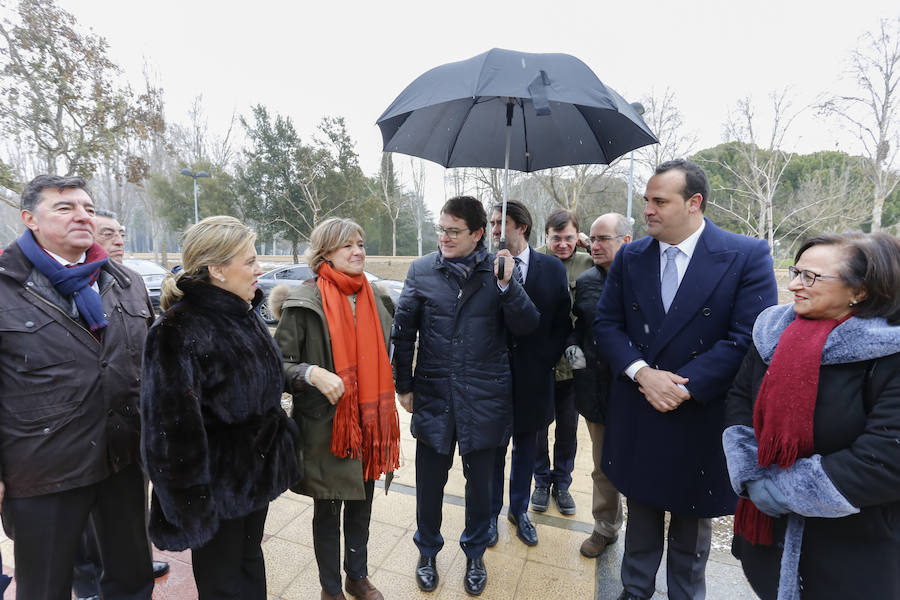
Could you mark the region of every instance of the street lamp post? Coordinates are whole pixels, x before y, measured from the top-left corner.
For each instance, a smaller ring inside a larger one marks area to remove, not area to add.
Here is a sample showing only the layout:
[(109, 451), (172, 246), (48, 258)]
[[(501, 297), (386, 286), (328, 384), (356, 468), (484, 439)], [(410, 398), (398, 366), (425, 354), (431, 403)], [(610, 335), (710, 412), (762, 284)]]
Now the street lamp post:
[(206, 171), (200, 171), (196, 173), (192, 172), (191, 169), (185, 168), (180, 171), (180, 174), (191, 177), (193, 180), (194, 208), (195, 216), (195, 224), (199, 222), (198, 201), (198, 189), (197, 178), (206, 177), (211, 177)]
[[(630, 153), (630, 162), (627, 197), (627, 212), (626, 216), (629, 222), (633, 224), (632, 211), (633, 183), (634, 175), (634, 149)], [(638, 115), (642, 115), (646, 112), (644, 106), (638, 102), (634, 102), (630, 104)]]

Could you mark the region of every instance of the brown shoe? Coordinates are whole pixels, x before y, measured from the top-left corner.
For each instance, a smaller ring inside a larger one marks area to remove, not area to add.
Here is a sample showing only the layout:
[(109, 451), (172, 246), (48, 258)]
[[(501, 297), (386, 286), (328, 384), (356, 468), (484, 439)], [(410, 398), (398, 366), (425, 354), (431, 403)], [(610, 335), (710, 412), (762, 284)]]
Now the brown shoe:
[(607, 546), (617, 541), (617, 536), (609, 537), (603, 535), (596, 531), (594, 531), (589, 538), (584, 541), (581, 546), (580, 549), (581, 554), (589, 558), (596, 558), (604, 551)]
[(347, 600), (343, 592), (338, 592), (338, 594), (329, 594), (323, 589), (321, 592), (321, 600)]
[(348, 576), (345, 580), (345, 589), (348, 594), (360, 600), (384, 600), (383, 595), (372, 584), (367, 577), (356, 580), (351, 580)]

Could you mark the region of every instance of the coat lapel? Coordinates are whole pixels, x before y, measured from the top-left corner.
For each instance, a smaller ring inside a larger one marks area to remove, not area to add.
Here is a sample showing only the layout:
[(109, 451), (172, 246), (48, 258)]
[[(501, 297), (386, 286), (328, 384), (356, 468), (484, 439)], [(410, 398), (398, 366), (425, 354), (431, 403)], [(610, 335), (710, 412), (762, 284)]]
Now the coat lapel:
[[(649, 244), (637, 257), (630, 267), (628, 275), (634, 295), (634, 303), (639, 305), (640, 311), (651, 331), (658, 331), (665, 316), (660, 295), (660, 268), (659, 243), (654, 239)], [(625, 306), (625, 310), (631, 310), (632, 307)]]
[(529, 252), (528, 267), (524, 287), (530, 298), (541, 279), (540, 274), (540, 264), (538, 260), (536, 251), (529, 246)]

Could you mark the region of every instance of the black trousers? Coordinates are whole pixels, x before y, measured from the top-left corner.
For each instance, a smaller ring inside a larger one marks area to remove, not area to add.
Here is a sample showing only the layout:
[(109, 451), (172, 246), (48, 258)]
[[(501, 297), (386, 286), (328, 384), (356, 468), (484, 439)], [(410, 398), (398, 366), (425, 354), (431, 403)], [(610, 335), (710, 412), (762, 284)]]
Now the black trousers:
[(95, 534), (93, 530), (93, 524), (90, 520), (81, 537), (73, 571), (73, 579), (72, 588), (77, 598), (87, 598), (93, 596), (99, 596), (100, 592), (99, 582), (102, 572), (102, 567)]
[(238, 519), (221, 520), (219, 528), (210, 541), (202, 547), (192, 549), (192, 566), (200, 600), (267, 600), (264, 557), (261, 547), (264, 526), (269, 505)]
[(104, 600), (148, 600), (152, 597), (153, 581), (151, 561), (144, 523), (143, 477), (137, 465), (132, 465), (98, 483), (62, 492), (26, 498), (4, 498), (2, 515), (4, 526), (14, 542), (16, 591), (17, 600), (71, 600), (73, 564), (89, 515), (92, 519), (104, 570), (99, 583)]
[[(440, 532), (444, 490), (453, 461), (453, 454), (441, 454), (425, 444), (417, 442), (415, 465), (416, 469), (416, 507), (417, 529), (413, 539), (422, 556), (435, 557), (442, 548), (444, 541)], [(497, 452), (495, 447), (473, 452), (461, 457), (465, 479), (465, 527), (460, 538), (460, 545), (468, 558), (482, 558), (487, 546), (492, 509), (494, 465)]]
[[(667, 575), (668, 598), (672, 600), (702, 600), (706, 597), (705, 570), (711, 544), (711, 519), (671, 513), (668, 532)], [(664, 511), (628, 498), (628, 516), (625, 538), (625, 549), (621, 570), (622, 581), (625, 590), (637, 596), (650, 598), (654, 595), (656, 574), (661, 561), (664, 545)]]
[(347, 501), (327, 499), (314, 499), (313, 534), (313, 541), (321, 586), (328, 594), (337, 595), (341, 593), (340, 527), (341, 515), (341, 505), (343, 505), (344, 553), (344, 570), (351, 581), (368, 577), (367, 564), (367, 547), (374, 489), (374, 481), (364, 482), (365, 500)]

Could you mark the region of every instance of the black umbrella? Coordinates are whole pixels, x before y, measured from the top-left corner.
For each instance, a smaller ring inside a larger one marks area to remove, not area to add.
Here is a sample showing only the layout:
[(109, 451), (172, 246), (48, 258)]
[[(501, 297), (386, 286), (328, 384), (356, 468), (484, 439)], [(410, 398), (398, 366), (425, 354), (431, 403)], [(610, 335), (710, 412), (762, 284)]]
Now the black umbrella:
[(613, 90), (602, 83), (587, 65), (571, 55), (554, 53), (539, 54), (493, 49), (470, 59), (439, 66), (418, 77), (399, 95), (376, 122), (382, 131), (384, 151), (404, 153), (436, 162), (446, 167), (504, 167), (504, 182), (501, 245), (505, 243), (505, 227), (509, 169), (528, 172), (559, 166), (583, 164), (607, 164), (629, 151), (658, 141), (632, 106)]

